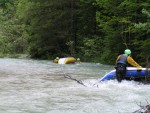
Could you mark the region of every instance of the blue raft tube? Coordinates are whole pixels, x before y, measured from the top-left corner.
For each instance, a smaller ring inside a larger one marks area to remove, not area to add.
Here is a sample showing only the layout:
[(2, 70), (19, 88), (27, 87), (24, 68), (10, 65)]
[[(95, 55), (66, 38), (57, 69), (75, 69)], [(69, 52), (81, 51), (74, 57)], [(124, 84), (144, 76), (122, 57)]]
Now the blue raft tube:
[[(128, 79), (131, 78), (147, 78), (145, 77), (150, 76), (150, 68), (142, 68), (142, 70), (137, 70), (137, 68), (135, 67), (127, 67), (126, 76), (124, 77)], [(108, 80), (112, 80), (116, 79), (116, 70), (115, 69), (111, 71), (105, 75), (100, 79), (100, 82)]]

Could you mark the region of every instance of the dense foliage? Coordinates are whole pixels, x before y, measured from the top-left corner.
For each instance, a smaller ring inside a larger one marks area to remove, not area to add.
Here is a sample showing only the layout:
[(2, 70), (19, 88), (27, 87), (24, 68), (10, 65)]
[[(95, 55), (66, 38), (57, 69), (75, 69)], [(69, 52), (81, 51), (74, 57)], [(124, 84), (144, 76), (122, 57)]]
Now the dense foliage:
[(135, 60), (144, 66), (146, 61), (150, 54), (150, 40), (149, 36), (150, 32), (150, 9), (149, 0), (83, 0), (33, 0), (0, 0), (0, 54), (11, 54), (26, 53), (30, 54), (32, 58), (49, 59), (53, 59), (58, 56), (61, 57), (72, 56), (81, 58), (81, 60), (86, 61), (98, 62), (108, 64), (114, 64), (117, 56), (122, 53), (123, 53), (124, 49), (129, 48), (132, 50), (132, 55)]

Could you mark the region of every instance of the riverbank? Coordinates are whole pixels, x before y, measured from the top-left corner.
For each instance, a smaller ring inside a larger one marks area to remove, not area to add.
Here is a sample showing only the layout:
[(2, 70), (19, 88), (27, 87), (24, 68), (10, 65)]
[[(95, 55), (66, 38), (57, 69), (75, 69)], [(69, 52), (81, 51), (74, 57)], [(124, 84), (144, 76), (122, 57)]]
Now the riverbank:
[(25, 59), (29, 59), (30, 57), (30, 55), (28, 54), (0, 54), (0, 58), (14, 58)]

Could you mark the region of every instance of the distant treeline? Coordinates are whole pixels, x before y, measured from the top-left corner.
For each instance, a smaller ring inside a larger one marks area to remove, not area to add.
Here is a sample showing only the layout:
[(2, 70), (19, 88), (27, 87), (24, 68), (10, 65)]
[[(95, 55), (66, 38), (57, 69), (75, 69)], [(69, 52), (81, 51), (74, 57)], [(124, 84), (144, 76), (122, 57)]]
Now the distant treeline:
[(47, 59), (53, 59), (56, 57), (65, 57), (69, 56), (80, 57), (82, 61), (87, 61), (98, 62), (106, 64), (114, 64), (117, 56), (123, 52), (127, 48), (132, 49), (132, 57), (139, 63), (146, 66), (146, 61), (150, 54), (150, 7), (149, 0), (0, 0), (0, 54), (20, 54), (25, 53), (30, 54), (32, 58)]

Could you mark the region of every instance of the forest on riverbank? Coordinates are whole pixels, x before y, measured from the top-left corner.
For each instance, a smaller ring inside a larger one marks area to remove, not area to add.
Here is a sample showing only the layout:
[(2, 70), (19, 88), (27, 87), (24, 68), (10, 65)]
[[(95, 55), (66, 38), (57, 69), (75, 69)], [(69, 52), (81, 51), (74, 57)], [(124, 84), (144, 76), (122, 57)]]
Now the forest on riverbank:
[(80, 57), (82, 61), (100, 62), (106, 64), (114, 64), (117, 57), (120, 54), (127, 48), (132, 49), (132, 56), (139, 64), (145, 65), (150, 53), (150, 7), (149, 0), (0, 0), (0, 55), (13, 54), (29, 54), (32, 58), (45, 59), (53, 59), (58, 56), (59, 57), (65, 57), (69, 56)]

